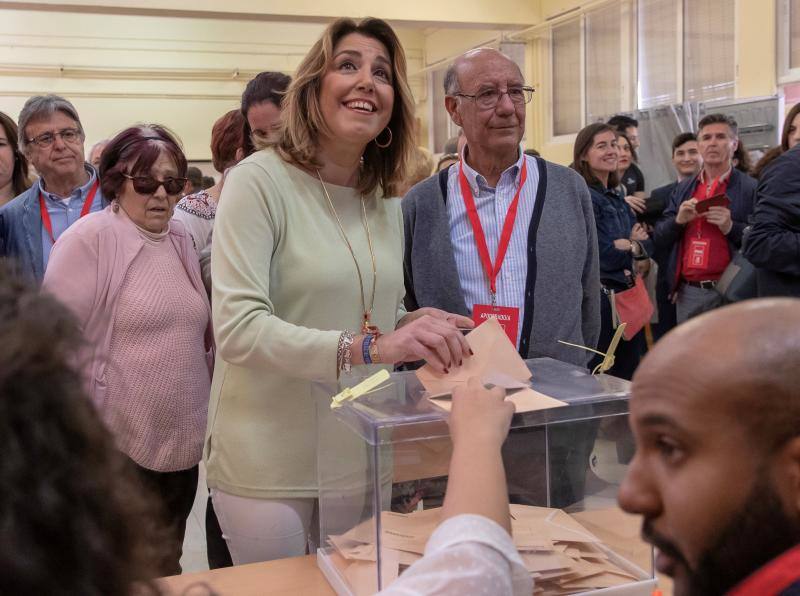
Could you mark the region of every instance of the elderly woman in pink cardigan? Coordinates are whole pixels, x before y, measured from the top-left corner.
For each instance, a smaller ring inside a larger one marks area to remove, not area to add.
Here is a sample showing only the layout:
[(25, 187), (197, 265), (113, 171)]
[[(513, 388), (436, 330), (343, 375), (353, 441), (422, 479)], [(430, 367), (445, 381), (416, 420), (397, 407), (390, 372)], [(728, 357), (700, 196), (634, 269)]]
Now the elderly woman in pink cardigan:
[(81, 219), (59, 238), (51, 254), (43, 286), (73, 311), (82, 327), (87, 344), (80, 357), (90, 394), (119, 447), (135, 464), (143, 484), (162, 501), (165, 521), (174, 538), (169, 561), (165, 562), (163, 574), (178, 573), (186, 520), (193, 504), (206, 424), (213, 346), (210, 306), (201, 279), (198, 261), (191, 238), (180, 222), (169, 221), (186, 180), (187, 161), (174, 136), (158, 125), (141, 125), (124, 130), (112, 140), (101, 155), (100, 174), (103, 194), (114, 202), (104, 210)]

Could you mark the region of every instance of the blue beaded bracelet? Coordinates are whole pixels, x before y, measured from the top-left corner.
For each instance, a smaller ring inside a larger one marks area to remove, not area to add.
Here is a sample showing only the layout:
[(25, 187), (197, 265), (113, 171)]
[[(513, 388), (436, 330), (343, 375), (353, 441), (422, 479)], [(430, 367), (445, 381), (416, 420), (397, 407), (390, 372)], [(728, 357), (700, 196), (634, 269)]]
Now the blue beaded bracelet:
[(363, 360), (365, 364), (373, 364), (369, 353), (369, 349), (373, 336), (370, 334), (366, 334), (362, 342), (362, 352)]

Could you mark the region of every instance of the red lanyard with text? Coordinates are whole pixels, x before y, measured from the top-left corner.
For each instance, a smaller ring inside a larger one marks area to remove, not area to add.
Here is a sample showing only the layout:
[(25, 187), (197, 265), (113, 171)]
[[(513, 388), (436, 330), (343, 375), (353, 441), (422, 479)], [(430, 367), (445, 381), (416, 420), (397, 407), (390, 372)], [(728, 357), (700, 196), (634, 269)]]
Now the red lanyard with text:
[(520, 174), (519, 186), (507, 212), (503, 226), (495, 261), (493, 266), (483, 229), (479, 217), (472, 192), (463, 170), (463, 161), (459, 166), (459, 179), (461, 191), (468, 215), (473, 231), (479, 255), (485, 272), (489, 281), (492, 305), (496, 305), (496, 296), (497, 292), (496, 281), (502, 266), (511, 238), (518, 208), (519, 198), (527, 177), (527, 164), (524, 158)]
[[(46, 206), (44, 194), (40, 191), (40, 195), (39, 199), (40, 205), (40, 210), (42, 222), (53, 243), (55, 243), (55, 240), (50, 216)], [(90, 189), (85, 200), (81, 211), (80, 218), (86, 216), (89, 212), (95, 196), (99, 187), (99, 182), (97, 179)]]

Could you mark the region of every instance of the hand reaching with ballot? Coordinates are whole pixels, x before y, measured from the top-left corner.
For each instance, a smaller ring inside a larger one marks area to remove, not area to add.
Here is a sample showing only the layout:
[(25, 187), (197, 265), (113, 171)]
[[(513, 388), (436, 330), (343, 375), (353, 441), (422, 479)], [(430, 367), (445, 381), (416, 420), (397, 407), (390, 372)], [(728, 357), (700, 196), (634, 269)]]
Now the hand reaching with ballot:
[(499, 450), (508, 433), (511, 419), (515, 411), (514, 402), (504, 400), (507, 393), (501, 388), (486, 389), (477, 377), (473, 377), (468, 380), (466, 387), (460, 387), (453, 391), (451, 414), (449, 420), (451, 438), (456, 449), (462, 440), (480, 445), (483, 450)]
[(501, 447), (507, 435), (515, 407), (513, 403), (505, 400), (505, 392), (498, 387), (487, 391), (478, 378), (470, 378), (466, 387), (456, 389), (453, 394), (453, 404), (449, 419), (450, 432), (453, 444), (453, 454), (451, 460), (447, 490), (443, 507), (442, 519), (461, 514), (482, 515), (496, 522), (510, 532), (509, 507), (506, 481), (501, 454)]

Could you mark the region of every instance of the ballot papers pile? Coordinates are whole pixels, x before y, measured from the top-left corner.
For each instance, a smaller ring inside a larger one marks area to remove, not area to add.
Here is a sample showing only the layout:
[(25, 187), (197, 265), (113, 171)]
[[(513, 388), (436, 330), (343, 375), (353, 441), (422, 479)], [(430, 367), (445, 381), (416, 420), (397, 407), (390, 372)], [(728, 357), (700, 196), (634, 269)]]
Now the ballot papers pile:
[[(562, 510), (511, 504), (513, 541), (526, 567), (534, 580), (534, 594), (553, 595), (566, 595), (619, 586), (650, 578), (646, 573), (618, 556), (573, 517)], [(439, 523), (441, 508), (435, 508), (406, 514), (381, 512), (381, 541), (382, 545), (381, 568), (384, 587), (388, 586), (410, 565), (422, 557), (427, 540)], [(376, 551), (373, 520), (369, 520), (338, 536), (329, 536), (329, 542), (335, 552), (337, 563), (355, 594), (367, 594), (376, 591)]]

